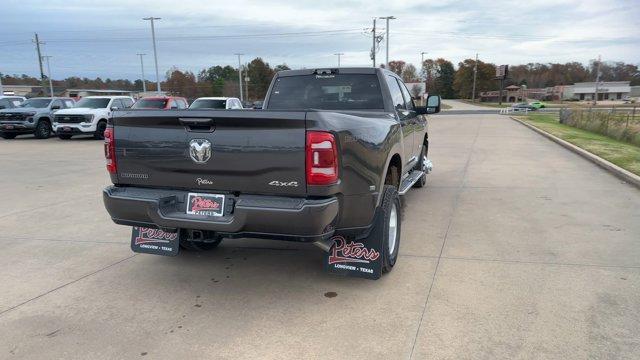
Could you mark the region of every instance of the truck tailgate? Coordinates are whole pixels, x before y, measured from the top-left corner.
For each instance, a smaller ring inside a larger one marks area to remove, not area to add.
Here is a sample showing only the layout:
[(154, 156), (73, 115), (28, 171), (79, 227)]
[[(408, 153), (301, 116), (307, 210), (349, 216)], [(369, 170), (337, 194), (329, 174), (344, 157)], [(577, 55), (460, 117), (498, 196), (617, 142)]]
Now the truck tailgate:
[(178, 188), (209, 192), (237, 192), (288, 195), (296, 196), (306, 194), (305, 173), (305, 111), (263, 111), (241, 110), (227, 111), (223, 110), (137, 111), (120, 112), (113, 118), (118, 184), (170, 188)]

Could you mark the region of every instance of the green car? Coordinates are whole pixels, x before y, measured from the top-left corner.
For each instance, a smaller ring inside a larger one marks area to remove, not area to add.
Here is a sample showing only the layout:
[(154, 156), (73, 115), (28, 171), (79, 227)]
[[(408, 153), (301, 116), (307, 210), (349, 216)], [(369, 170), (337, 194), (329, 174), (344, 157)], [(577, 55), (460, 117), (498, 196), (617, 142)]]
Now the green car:
[(529, 105), (537, 109), (544, 108), (546, 107), (546, 104), (540, 101), (533, 101), (535, 102), (531, 102)]

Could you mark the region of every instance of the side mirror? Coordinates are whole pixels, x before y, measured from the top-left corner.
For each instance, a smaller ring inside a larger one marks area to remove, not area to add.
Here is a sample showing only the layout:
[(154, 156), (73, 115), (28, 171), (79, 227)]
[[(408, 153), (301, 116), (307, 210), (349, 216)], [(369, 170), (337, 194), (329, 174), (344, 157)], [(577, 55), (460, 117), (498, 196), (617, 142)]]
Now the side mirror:
[(438, 95), (429, 95), (426, 102), (426, 107), (427, 113), (431, 114), (435, 113), (439, 113), (441, 109), (441, 97)]
[(113, 111), (121, 109), (120, 108), (116, 106), (115, 106), (111, 107), (112, 112)]
[(59, 110), (60, 108), (60, 106), (59, 105), (55, 105), (51, 107), (51, 110)]
[(416, 107), (416, 111), (418, 115), (432, 114), (440, 112), (441, 106), (441, 99), (439, 95), (431, 95), (427, 98), (426, 105), (427, 106), (421, 107)]

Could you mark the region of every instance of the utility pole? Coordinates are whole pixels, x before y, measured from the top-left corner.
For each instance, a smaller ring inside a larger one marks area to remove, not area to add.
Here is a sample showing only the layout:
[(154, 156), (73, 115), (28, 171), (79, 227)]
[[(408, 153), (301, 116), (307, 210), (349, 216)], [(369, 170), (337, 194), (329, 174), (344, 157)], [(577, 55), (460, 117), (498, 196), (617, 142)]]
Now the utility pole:
[(475, 64), (474, 62), (473, 78), (472, 97), (472, 102), (475, 102), (476, 86), (477, 72), (478, 54), (479, 53), (476, 53)]
[(384, 17), (379, 17), (379, 19), (385, 19), (386, 21), (386, 60), (385, 65), (388, 70), (389, 66), (389, 20), (396, 19), (394, 16), (388, 16)]
[(424, 59), (424, 55), (429, 53), (427, 52), (421, 52), (421, 68), (424, 75), (424, 77), (423, 79), (425, 83), (425, 88), (423, 96), (423, 100), (426, 99), (425, 95), (427, 95), (427, 86), (429, 74), (425, 72)]
[(344, 53), (336, 53), (333, 55), (337, 55), (338, 59), (338, 67), (340, 67), (341, 61), (340, 63), (341, 55), (344, 55)]
[(241, 56), (245, 54), (235, 53), (237, 54), (233, 54), (238, 56), (238, 65), (239, 85), (240, 99), (242, 103), (244, 100), (243, 95), (242, 76), (241, 60)]
[(160, 80), (158, 66), (158, 62), (156, 45), (155, 32), (154, 22), (155, 20), (159, 20), (162, 18), (154, 17), (149, 17), (147, 18), (143, 18), (143, 20), (150, 20), (151, 25), (152, 37), (153, 47), (155, 66), (156, 77), (157, 87), (157, 93), (160, 94), (161, 92)]
[(48, 76), (50, 93), (50, 96), (53, 97), (54, 95), (52, 83), (50, 64), (50, 63), (49, 59), (53, 56), (47, 56), (43, 55), (42, 58), (46, 59)]
[(3, 85), (2, 84), (2, 73), (0, 73), (0, 96), (4, 95)]
[(41, 51), (40, 45), (44, 44), (45, 43), (40, 41), (37, 33), (35, 33), (35, 39), (31, 41), (34, 42), (36, 45), (37, 54), (38, 58), (39, 66), (41, 78), (41, 85), (43, 90), (43, 94), (44, 94), (45, 84), (45, 77), (43, 67)]
[(595, 96), (593, 100), (593, 105), (597, 105), (598, 95), (599, 89), (600, 75), (601, 61), (601, 57), (599, 54), (598, 59), (597, 70), (595, 86)]
[(372, 40), (372, 47), (371, 56), (372, 62), (374, 69), (376, 66), (376, 22), (376, 18), (373, 18)]
[(249, 102), (249, 95), (248, 91), (250, 78), (247, 76), (245, 76), (245, 97)]
[(136, 54), (140, 57), (141, 73), (142, 79), (142, 83), (143, 93), (146, 93), (146, 84), (144, 72), (143, 56), (147, 55), (144, 53), (138, 53)]

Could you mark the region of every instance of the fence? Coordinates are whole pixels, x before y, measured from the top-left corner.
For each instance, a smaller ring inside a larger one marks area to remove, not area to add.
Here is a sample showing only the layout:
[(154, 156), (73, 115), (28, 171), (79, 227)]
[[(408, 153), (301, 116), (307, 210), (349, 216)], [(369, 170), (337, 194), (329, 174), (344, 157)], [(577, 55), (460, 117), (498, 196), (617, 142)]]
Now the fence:
[(634, 108), (612, 108), (608, 109), (598, 108), (561, 108), (559, 114), (559, 122), (571, 126), (583, 129), (624, 141), (640, 146), (640, 110)]
[(500, 108), (499, 110), (499, 114), (503, 115), (516, 114), (521, 114), (528, 115), (530, 109), (526, 108), (517, 108), (507, 107), (505, 108)]

